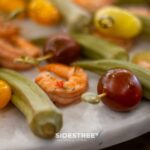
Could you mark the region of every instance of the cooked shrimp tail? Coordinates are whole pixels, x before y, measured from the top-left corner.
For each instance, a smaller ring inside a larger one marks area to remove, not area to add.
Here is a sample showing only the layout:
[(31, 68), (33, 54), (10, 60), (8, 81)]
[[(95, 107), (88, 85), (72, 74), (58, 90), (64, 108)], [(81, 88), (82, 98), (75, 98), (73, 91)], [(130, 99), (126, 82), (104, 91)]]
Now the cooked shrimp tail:
[[(50, 64), (40, 68), (41, 73), (40, 74), (38, 77), (36, 77), (35, 81), (49, 96), (57, 105), (62, 106), (67, 105), (80, 100), (81, 95), (87, 90), (88, 86), (88, 78), (86, 72), (81, 68), (77, 67), (70, 67), (65, 65), (59, 64)], [(51, 73), (55, 74), (57, 76), (52, 75)]]

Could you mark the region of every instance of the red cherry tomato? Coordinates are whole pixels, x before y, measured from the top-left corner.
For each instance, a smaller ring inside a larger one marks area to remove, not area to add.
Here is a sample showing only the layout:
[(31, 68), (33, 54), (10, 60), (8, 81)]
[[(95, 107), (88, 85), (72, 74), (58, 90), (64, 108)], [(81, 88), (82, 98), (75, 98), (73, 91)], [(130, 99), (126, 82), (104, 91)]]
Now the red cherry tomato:
[(49, 38), (46, 43), (44, 50), (44, 54), (51, 54), (54, 56), (46, 61), (50, 62), (56, 62), (65, 64), (69, 64), (76, 60), (80, 57), (80, 47), (69, 35), (65, 34), (57, 34), (59, 35), (55, 35), (50, 37)]
[(141, 100), (142, 96), (142, 90), (141, 85), (139, 81), (136, 76), (129, 71), (125, 69), (112, 69), (114, 70), (109, 70), (105, 75), (100, 78), (97, 89), (99, 95), (100, 94), (104, 93), (107, 95), (101, 98), (102, 102), (110, 108), (116, 111), (128, 111), (132, 109), (138, 105)]

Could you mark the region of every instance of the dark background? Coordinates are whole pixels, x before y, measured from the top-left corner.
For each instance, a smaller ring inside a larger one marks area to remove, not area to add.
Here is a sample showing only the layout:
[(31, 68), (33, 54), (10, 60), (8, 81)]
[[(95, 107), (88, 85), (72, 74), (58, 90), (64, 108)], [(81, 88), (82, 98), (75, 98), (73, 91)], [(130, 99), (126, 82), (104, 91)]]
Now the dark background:
[(121, 143), (123, 144), (116, 145), (112, 147), (105, 149), (102, 150), (150, 150), (150, 133), (148, 133), (135, 139), (131, 140), (127, 142)]

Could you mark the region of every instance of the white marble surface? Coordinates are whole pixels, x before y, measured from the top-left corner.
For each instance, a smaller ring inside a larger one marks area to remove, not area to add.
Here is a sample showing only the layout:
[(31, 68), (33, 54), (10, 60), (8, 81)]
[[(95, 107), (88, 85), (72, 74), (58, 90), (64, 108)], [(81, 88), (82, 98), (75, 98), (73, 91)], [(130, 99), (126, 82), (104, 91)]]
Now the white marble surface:
[[(61, 109), (64, 119), (64, 124), (61, 133), (65, 133), (69, 132), (74, 133), (82, 133), (86, 132), (99, 133), (101, 134), (95, 139), (84, 140), (78, 139), (61, 139), (45, 140), (38, 138), (34, 136), (29, 128), (25, 119), (19, 111), (15, 109), (12, 105), (4, 110), (0, 111), (0, 150), (42, 150), (40, 149), (47, 150), (49, 149), (54, 150), (71, 150), (69, 149), (76, 150), (95, 150), (122, 142), (138, 136), (146, 132), (150, 131), (150, 102), (143, 101), (134, 111), (126, 113), (120, 113), (112, 111), (102, 104), (102, 103), (96, 106), (84, 103), (80, 103), (66, 108)], [(92, 73), (88, 73), (90, 80), (90, 91), (96, 91), (97, 81), (99, 77)], [(32, 76), (36, 74), (36, 70), (29, 72), (24, 74), (29, 77), (34, 78)]]
[[(83, 141), (78, 140), (70, 141), (65, 141), (60, 139), (48, 140), (43, 140), (38, 138), (33, 135), (28, 126), (24, 118), (19, 111), (18, 111), (12, 106), (10, 106), (4, 110), (0, 111), (0, 146), (1, 144), (0, 149), (8, 149), (13, 150), (11, 149), (18, 150), (26, 149), (24, 150), (32, 149), (41, 150), (41, 148), (44, 149), (53, 149), (51, 150), (68, 149), (68, 150), (73, 146), (71, 145), (75, 145), (74, 147), (76, 150), (76, 146), (81, 146)], [(73, 133), (82, 132), (101, 132), (102, 126), (101, 128), (101, 123), (99, 114), (100, 106), (92, 107), (94, 106), (82, 103), (81, 103), (65, 108), (61, 109), (61, 110), (63, 114), (64, 123), (63, 127), (61, 131), (63, 133), (69, 132)], [(90, 79), (91, 87), (90, 85), (91, 90), (95, 91), (95, 89), (97, 82), (96, 78), (98, 78), (97, 75), (93, 74), (90, 73), (91, 81)], [(23, 73), (25, 75), (33, 79), (36, 74), (36, 70), (27, 72)], [(87, 145), (85, 141), (84, 143)]]
[[(150, 103), (146, 101), (143, 101), (138, 108), (131, 112), (125, 113), (120, 113), (112, 111), (102, 104), (102, 103), (96, 106), (84, 103), (80, 103), (63, 109), (61, 109), (64, 117), (64, 124), (61, 133), (72, 132), (70, 133), (86, 132), (90, 132), (99, 133), (99, 135), (96, 139), (82, 140), (78, 139), (70, 140), (57, 139), (49, 140), (44, 140), (37, 137), (33, 135), (26, 122), (23, 116), (15, 107), (11, 105), (4, 110), (0, 110), (0, 150), (61, 150), (96, 150), (116, 144), (133, 138), (150, 131)], [(26, 37), (30, 37), (32, 38), (40, 36), (49, 35), (53, 30), (47, 29), (49, 28), (44, 29), (40, 27), (34, 27), (34, 25), (31, 26), (29, 23), (22, 25), (25, 27), (23, 31), (26, 35)], [(96, 91), (97, 82), (100, 77), (92, 73), (89, 73), (90, 85), (90, 91)], [(36, 69), (30, 71), (22, 73), (32, 79), (37, 73)], [(144, 44), (139, 47), (139, 45), (136, 46), (137, 49), (144, 48), (148, 49), (148, 45)]]

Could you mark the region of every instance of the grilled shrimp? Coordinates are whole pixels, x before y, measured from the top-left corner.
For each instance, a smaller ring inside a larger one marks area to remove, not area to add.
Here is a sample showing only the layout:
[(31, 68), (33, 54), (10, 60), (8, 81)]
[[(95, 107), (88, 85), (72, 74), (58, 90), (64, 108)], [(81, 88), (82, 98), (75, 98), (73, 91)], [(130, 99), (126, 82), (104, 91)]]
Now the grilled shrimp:
[(37, 47), (33, 45), (28, 41), (18, 36), (16, 36), (8, 39), (0, 38), (0, 65), (7, 68), (18, 70), (24, 70), (28, 69), (32, 67), (32, 65), (22, 64), (14, 62), (15, 59), (19, 57), (24, 56), (36, 57), (40, 55), (41, 53), (40, 49)]
[(2, 17), (0, 17), (0, 66), (12, 69), (19, 70), (24, 70), (28, 69), (32, 67), (32, 65), (23, 64), (19, 63), (15, 63), (14, 60), (19, 57), (24, 56), (36, 57), (41, 55), (41, 51), (39, 48), (32, 44), (27, 40), (21, 37), (19, 33), (19, 28), (12, 23), (11, 21), (7, 21)]
[[(50, 64), (40, 68), (40, 71), (42, 71), (42, 73), (36, 77), (35, 81), (48, 95), (53, 101), (56, 105), (63, 106), (68, 105), (75, 102), (80, 100), (81, 94), (85, 92), (87, 90), (88, 86), (88, 79), (87, 75), (83, 69), (74, 67), (70, 67), (65, 65), (59, 64)], [(57, 77), (51, 74), (52, 73), (58, 76)]]
[(148, 7), (138, 6), (129, 6), (131, 7), (127, 7), (126, 9), (131, 12), (137, 15), (142, 16), (150, 17), (150, 9)]
[(19, 28), (11, 22), (8, 22), (4, 21), (4, 20), (1, 16), (0, 19), (0, 37), (4, 37), (7, 38), (8, 37), (9, 38), (11, 36), (18, 35), (19, 33)]
[(113, 3), (117, 1), (115, 0), (74, 0), (74, 2), (82, 7), (83, 7), (89, 11), (93, 12), (98, 9), (105, 6), (113, 4)]

